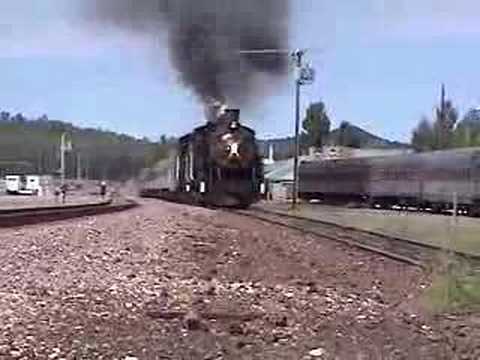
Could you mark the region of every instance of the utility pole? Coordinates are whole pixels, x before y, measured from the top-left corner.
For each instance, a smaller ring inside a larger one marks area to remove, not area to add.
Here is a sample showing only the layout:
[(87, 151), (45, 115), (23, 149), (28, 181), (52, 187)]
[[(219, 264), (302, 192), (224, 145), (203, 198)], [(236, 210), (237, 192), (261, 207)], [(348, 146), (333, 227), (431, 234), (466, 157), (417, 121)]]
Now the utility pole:
[(60, 155), (60, 161), (61, 163), (60, 167), (61, 177), (61, 185), (63, 185), (65, 181), (65, 142), (66, 132), (63, 132), (61, 136)]
[(77, 154), (77, 180), (80, 181), (82, 177), (81, 159), (81, 154), (79, 151)]
[(301, 86), (313, 83), (315, 76), (314, 69), (309, 65), (304, 63), (304, 56), (307, 50), (298, 49), (293, 51), (289, 50), (275, 49), (253, 49), (251, 50), (242, 50), (238, 53), (245, 54), (269, 54), (290, 55), (294, 63), (295, 69), (295, 144), (294, 167), (294, 173), (292, 197), (292, 209), (295, 209), (298, 199), (298, 167), (300, 147), (300, 141), (299, 137), (300, 127), (300, 104)]
[(71, 143), (70, 141), (67, 145), (66, 141), (66, 137), (68, 134), (67, 132), (63, 132), (61, 136), (60, 153), (60, 158), (61, 164), (60, 168), (61, 176), (61, 185), (64, 185), (65, 181), (65, 152), (71, 150)]
[(292, 209), (295, 209), (297, 204), (298, 198), (298, 167), (300, 144), (299, 138), (300, 122), (300, 86), (301, 88), (300, 74), (304, 53), (305, 52), (301, 50), (297, 50), (291, 55), (294, 57), (295, 65), (295, 131), (295, 142), (294, 165), (294, 173), (292, 193)]
[(90, 164), (89, 158), (87, 155), (85, 162), (85, 179), (88, 180), (89, 180)]
[(295, 63), (295, 143), (294, 166), (294, 174), (292, 193), (292, 210), (296, 209), (298, 200), (299, 184), (299, 167), (300, 145), (300, 140), (299, 136), (300, 128), (300, 104), (301, 86), (313, 83), (315, 75), (313, 68), (303, 63), (303, 59), (305, 54), (305, 50), (296, 50), (291, 54)]

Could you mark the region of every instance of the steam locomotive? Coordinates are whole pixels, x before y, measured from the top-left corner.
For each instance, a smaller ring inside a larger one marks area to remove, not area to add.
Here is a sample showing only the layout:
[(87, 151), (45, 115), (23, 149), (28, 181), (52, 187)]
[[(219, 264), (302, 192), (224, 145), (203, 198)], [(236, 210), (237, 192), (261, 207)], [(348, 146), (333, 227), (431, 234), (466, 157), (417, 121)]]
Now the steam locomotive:
[(256, 142), (255, 133), (252, 129), (240, 124), (240, 111), (236, 109), (225, 109), (205, 125), (197, 128), (192, 132), (180, 138), (176, 148), (167, 159), (159, 163), (145, 176), (140, 194), (143, 197), (161, 198), (173, 201), (216, 207), (232, 207), (245, 208), (258, 201), (265, 188), (263, 177), (263, 166)]
[(421, 209), (430, 209), (436, 212), (452, 209), (456, 203), (458, 209), (466, 211), (472, 216), (480, 216), (480, 148), (459, 149), (381, 157), (344, 159), (320, 161), (305, 161), (300, 164), (299, 171), (299, 194), (301, 198), (308, 200), (317, 199), (329, 202), (348, 202), (361, 203), (383, 208), (388, 208), (396, 205), (414, 207)]

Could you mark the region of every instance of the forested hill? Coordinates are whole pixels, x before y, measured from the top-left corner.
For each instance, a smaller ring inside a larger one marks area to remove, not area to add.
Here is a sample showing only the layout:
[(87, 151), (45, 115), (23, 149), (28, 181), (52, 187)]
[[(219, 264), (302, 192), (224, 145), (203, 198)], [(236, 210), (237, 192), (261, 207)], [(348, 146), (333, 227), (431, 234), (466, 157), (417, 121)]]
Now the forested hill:
[(73, 150), (66, 153), (66, 171), (68, 177), (76, 177), (77, 171), (78, 157), (82, 175), (94, 179), (126, 180), (138, 174), (141, 169), (152, 164), (164, 155), (167, 140), (163, 139), (164, 144), (152, 142), (147, 139), (139, 139), (126, 135), (97, 129), (77, 127), (70, 123), (61, 121), (49, 120), (46, 116), (33, 120), (29, 120), (19, 114), (12, 116), (6, 112), (0, 112), (0, 176), (8, 172), (33, 172), (41, 174), (54, 174), (60, 168), (60, 142), (61, 134), (66, 131), (70, 136), (73, 146)]

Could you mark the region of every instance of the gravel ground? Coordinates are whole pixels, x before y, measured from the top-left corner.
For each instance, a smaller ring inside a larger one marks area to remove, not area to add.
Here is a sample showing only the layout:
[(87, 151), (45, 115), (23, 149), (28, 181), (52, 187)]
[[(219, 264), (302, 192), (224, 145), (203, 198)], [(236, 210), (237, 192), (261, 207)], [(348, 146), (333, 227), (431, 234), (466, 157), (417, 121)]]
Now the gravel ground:
[(415, 299), (429, 281), (418, 269), (340, 245), (223, 212), (152, 201), (142, 201), (144, 206), (128, 212), (2, 231), (0, 246), (0, 358), (13, 359), (343, 359), (480, 359), (480, 318), (476, 315), (428, 317)]

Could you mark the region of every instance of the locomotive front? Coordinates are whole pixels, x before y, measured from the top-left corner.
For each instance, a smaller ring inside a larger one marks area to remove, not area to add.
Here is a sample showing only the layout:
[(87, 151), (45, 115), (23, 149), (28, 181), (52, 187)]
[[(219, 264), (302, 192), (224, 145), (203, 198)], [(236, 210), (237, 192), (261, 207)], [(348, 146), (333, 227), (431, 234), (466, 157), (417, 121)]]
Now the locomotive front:
[(239, 117), (239, 110), (233, 109), (227, 109), (218, 118), (215, 124), (214, 130), (211, 132), (209, 142), (209, 151), (211, 158), (212, 181), (214, 184), (214, 191), (212, 194), (215, 203), (222, 206), (247, 206), (257, 200), (263, 178), (262, 163), (258, 151), (254, 131), (240, 124)]
[(215, 128), (212, 134), (212, 138), (210, 142), (210, 151), (216, 166), (224, 169), (237, 170), (237, 171), (249, 169), (252, 167), (257, 159), (257, 150), (254, 132), (239, 123), (239, 110), (227, 110), (219, 118)]

